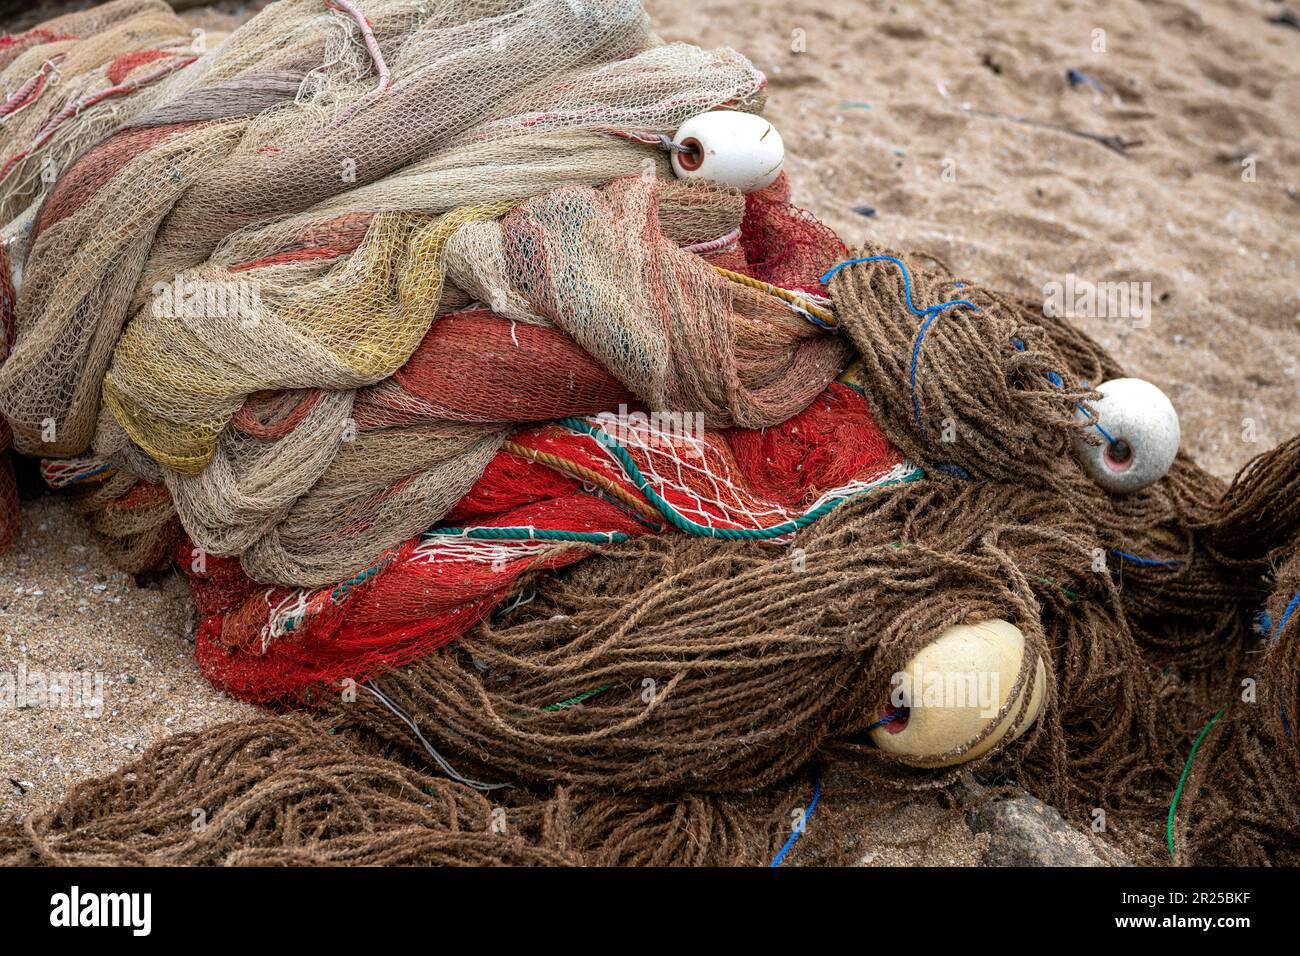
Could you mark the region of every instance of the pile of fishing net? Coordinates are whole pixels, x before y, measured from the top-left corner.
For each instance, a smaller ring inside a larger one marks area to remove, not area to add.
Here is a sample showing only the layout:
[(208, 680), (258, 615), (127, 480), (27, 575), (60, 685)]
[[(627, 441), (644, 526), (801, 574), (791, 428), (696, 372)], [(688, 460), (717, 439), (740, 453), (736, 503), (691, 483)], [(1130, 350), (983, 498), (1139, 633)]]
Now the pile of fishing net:
[[(661, 42), (629, 0), (431, 3), (282, 0), (204, 51), (158, 0), (121, 0), (0, 41), (5, 123), (0, 164), (5, 352), (0, 352), (0, 436), (74, 498), (125, 568), (142, 573), (174, 562), (189, 579), (200, 614), (198, 661), (214, 684), (247, 701), (308, 712), (173, 738), (113, 776), (81, 786), (53, 814), (0, 831), (0, 858), (12, 862), (760, 863), (773, 858), (824, 765), (847, 766), (880, 807), (930, 789), (959, 812), (974, 781), (1030, 790), (1084, 828), (1105, 810), (1105, 840), (1139, 860), (1289, 862), (1298, 843), (1297, 761), (1286, 714), (1296, 714), (1300, 446), (1284, 444), (1225, 486), (1180, 455), (1164, 479), (1126, 496), (1102, 490), (1071, 455), (1101, 383), (1124, 373), (1093, 341), (1032, 302), (953, 276), (936, 261), (871, 246), (854, 254), (791, 199), (785, 174), (750, 194), (672, 175), (673, 132), (707, 110), (762, 111), (765, 78), (739, 54)], [(1024, 634), (1023, 662), (999, 715), (1015, 728), (973, 761), (938, 769), (877, 749), (866, 735), (887, 720), (891, 678), (947, 628), (997, 618)], [(0, 478), (4, 534), (13, 537), (18, 513), (10, 479)], [(797, 850), (835, 858), (812, 825)]]

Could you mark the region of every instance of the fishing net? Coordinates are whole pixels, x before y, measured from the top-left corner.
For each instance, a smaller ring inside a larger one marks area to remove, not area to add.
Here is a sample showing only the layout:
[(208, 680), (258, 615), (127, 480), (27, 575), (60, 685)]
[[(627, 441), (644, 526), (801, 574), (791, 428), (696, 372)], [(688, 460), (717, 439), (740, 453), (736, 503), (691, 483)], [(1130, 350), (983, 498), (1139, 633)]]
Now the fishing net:
[[(596, 551), (645, 534), (669, 533), (775, 540), (786, 539), (848, 497), (917, 477), (872, 423), (862, 397), (848, 385), (836, 383), (809, 408), (761, 436), (742, 430), (705, 430), (675, 438), (662, 431), (621, 427), (620, 420), (593, 416), (516, 431), (475, 484), (439, 525), (414, 537), (347, 581), (327, 588), (268, 588), (249, 579), (235, 562), (209, 558), (202, 569), (194, 571), (190, 544), (182, 544), (181, 565), (189, 569), (203, 621), (199, 638), (199, 661), (213, 681), (237, 696), (261, 702), (281, 700), (301, 690), (347, 679), (361, 681), (460, 635), (505, 597), (523, 574), (565, 566)], [(831, 440), (844, 440), (855, 452), (850, 456), (829, 456), (821, 469), (800, 454), (800, 440), (824, 452)], [(792, 446), (782, 458), (756, 454), (755, 437), (772, 449), (783, 437)]]
[[(51, 814), (0, 831), (0, 858), (10, 862), (761, 863), (783, 845), (812, 766), (843, 765), (881, 807), (920, 789), (960, 810), (973, 784), (1025, 788), (1083, 827), (1106, 818), (1105, 840), (1139, 862), (1284, 862), (1297, 839), (1295, 743), (1300, 458), (1294, 440), (1253, 462), (1229, 487), (1181, 455), (1162, 481), (1126, 497), (1105, 493), (1069, 454), (1100, 383), (1124, 372), (1097, 344), (1035, 303), (875, 244), (855, 252), (792, 201), (787, 177), (752, 195), (673, 178), (663, 144), (686, 118), (714, 108), (761, 111), (765, 77), (737, 53), (661, 42), (634, 0), (479, 0), (433, 3), (282, 0), (204, 49), (161, 0), (121, 0), (0, 41), (5, 127), (1, 146), (0, 447), (36, 457), (131, 571), (178, 565), (199, 607), (198, 663), (217, 687), (255, 703), (312, 712), (174, 737), (119, 774), (82, 786)], [(1017, 731), (959, 768), (924, 770), (869, 745), (895, 675), (946, 627), (995, 617), (1015, 623), (1027, 639), (1024, 660), (1002, 714)], [(0, 547), (16, 533), (16, 500), (8, 470), (0, 471)], [(1025, 711), (1042, 662), (1047, 687), (1037, 721)], [(835, 860), (833, 849), (805, 836), (798, 852)], [(208, 837), (190, 829), (192, 808), (207, 808)]]

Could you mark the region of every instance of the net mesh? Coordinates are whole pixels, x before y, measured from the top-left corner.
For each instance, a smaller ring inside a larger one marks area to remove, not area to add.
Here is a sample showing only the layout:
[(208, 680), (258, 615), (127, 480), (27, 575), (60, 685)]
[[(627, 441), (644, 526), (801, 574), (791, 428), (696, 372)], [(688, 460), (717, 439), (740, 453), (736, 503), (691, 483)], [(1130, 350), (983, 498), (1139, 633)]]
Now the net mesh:
[[(688, 116), (713, 107), (761, 109), (765, 79), (739, 54), (659, 41), (635, 1), (365, 2), (358, 17), (319, 1), (283, 0), (208, 50), (192, 51), (188, 29), (161, 3), (124, 4), (62, 24), (61, 70), (79, 70), (76, 81), (41, 90), (32, 111), (64, 114), (58, 135), (76, 139), (75, 157), (63, 162), (44, 141), (15, 162), (53, 164), (58, 175), (1, 190), (27, 218), (10, 228), (23, 264), (12, 352), (0, 369), (0, 407), (19, 451), (53, 460), (79, 460), (165, 488), (193, 545), (215, 556), (239, 556), (247, 573), (266, 584), (323, 587), (340, 581), (441, 518), (472, 485), (515, 423), (604, 410), (625, 401), (703, 412), (710, 428), (761, 427), (787, 419), (814, 399), (845, 363), (846, 345), (818, 333), (781, 299), (730, 280), (713, 267), (727, 263), (754, 277), (806, 286), (844, 250), (835, 236), (790, 205), (785, 180), (752, 197), (671, 179), (664, 153), (635, 138), (668, 135)], [(151, 507), (149, 525), (103, 517), (101, 527), (156, 536), (175, 522)], [(15, 78), (61, 53), (39, 37), (5, 75)], [(748, 267), (747, 249), (763, 252), (757, 273)], [(125, 545), (124, 554), (155, 555), (157, 548)], [(502, 350), (507, 318), (513, 355)]]
[[(522, 576), (561, 568), (604, 548), (647, 534), (671, 533), (788, 543), (797, 531), (841, 501), (917, 477), (874, 425), (864, 398), (847, 384), (835, 383), (805, 411), (768, 430), (757, 450), (749, 430), (727, 429), (680, 435), (632, 409), (624, 416), (602, 415), (517, 430), (443, 522), (409, 539), (346, 580), (323, 588), (268, 587), (251, 580), (234, 559), (208, 558), (185, 541), (177, 560), (190, 576), (200, 611), (199, 660), (210, 679), (234, 695), (260, 702), (300, 701), (345, 679), (359, 683), (420, 656), (464, 633), (516, 588)], [(836, 440), (854, 449), (853, 454), (814, 466)]]

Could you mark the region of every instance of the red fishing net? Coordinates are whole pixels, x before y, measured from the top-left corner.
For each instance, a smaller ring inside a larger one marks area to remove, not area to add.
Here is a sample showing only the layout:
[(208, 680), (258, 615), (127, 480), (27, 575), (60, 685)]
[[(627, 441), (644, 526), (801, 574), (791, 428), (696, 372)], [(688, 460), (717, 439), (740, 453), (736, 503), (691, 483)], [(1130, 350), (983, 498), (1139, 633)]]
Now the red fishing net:
[[(428, 653), (472, 627), (512, 591), (523, 574), (560, 568), (619, 541), (649, 532), (744, 537), (782, 543), (798, 528), (846, 498), (914, 475), (876, 426), (866, 402), (845, 376), (789, 421), (765, 429), (707, 428), (700, 414), (652, 414), (604, 367), (560, 329), (507, 318), (473, 306), (436, 321), (410, 359), (390, 378), (358, 394), (351, 414), (363, 433), (435, 419), (471, 423), (555, 423), (517, 429), (461, 500), (435, 528), (407, 539), (346, 581), (320, 588), (274, 587), (252, 581), (236, 559), (207, 556), (185, 540), (177, 559), (191, 581), (201, 617), (197, 656), (207, 676), (230, 693), (253, 702), (293, 702), (348, 680), (360, 682)], [(710, 263), (783, 287), (820, 291), (819, 276), (846, 253), (837, 236), (790, 202), (785, 176), (768, 189), (748, 197), (740, 231), (694, 250)], [(252, 417), (268, 440), (291, 430), (315, 403), (315, 396), (287, 396), (275, 413), (236, 417), (235, 427)], [(338, 535), (355, 531), (340, 523)]]
[(510, 593), (524, 573), (556, 569), (622, 540), (647, 533), (680, 533), (784, 542), (799, 528), (846, 498), (912, 478), (915, 474), (879, 431), (862, 396), (849, 385), (837, 381), (803, 413), (762, 432), (737, 429), (673, 435), (655, 427), (652, 416), (634, 406), (621, 415), (599, 415), (520, 430), (441, 525), (406, 542), (348, 581), (323, 589), (267, 588), (246, 577), (235, 560), (197, 556), (187, 541), (177, 559), (188, 571), (202, 618), (197, 658), (210, 679), (233, 695), (260, 703), (300, 700), (303, 692), (367, 679), (429, 652), (469, 629)]

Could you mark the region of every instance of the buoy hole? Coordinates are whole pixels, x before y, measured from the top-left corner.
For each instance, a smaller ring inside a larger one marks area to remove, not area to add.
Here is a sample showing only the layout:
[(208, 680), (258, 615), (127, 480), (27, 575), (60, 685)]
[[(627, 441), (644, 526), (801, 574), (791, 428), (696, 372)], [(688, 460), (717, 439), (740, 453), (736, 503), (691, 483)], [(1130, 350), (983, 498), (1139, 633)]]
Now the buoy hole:
[(695, 171), (702, 166), (704, 158), (704, 149), (696, 137), (688, 137), (678, 144), (677, 160), (681, 168), (688, 171)]
[(1132, 467), (1134, 455), (1132, 447), (1125, 441), (1121, 439), (1106, 444), (1104, 455), (1105, 461), (1111, 472), (1123, 472)]
[(897, 734), (906, 729), (910, 715), (910, 707), (896, 707), (891, 703), (886, 706), (885, 711), (881, 719), (883, 728), (889, 734)]

